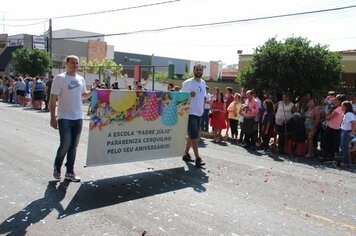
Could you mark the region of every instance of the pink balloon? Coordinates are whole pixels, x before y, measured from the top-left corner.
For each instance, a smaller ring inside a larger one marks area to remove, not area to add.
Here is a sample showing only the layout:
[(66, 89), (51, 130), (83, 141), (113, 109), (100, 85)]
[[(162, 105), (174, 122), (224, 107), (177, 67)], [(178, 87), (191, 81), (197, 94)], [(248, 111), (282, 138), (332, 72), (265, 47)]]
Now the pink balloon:
[(109, 99), (111, 91), (111, 89), (97, 89), (98, 99), (99, 101), (104, 102), (108, 104), (109, 104)]

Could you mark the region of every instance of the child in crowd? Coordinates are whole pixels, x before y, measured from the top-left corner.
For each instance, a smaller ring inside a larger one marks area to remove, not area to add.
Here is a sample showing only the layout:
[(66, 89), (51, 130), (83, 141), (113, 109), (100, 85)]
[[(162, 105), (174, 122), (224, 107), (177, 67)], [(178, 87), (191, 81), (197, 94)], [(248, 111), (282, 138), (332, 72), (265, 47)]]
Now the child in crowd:
[(262, 142), (262, 147), (265, 151), (269, 149), (269, 145), (270, 139), (274, 137), (275, 135), (275, 117), (274, 106), (272, 101), (268, 99), (266, 99), (263, 103), (264, 111), (262, 119), (262, 126), (261, 130)]
[(324, 101), (324, 105), (326, 105), (326, 114), (330, 114), (335, 108), (335, 101), (336, 95), (335, 91), (329, 91), (327, 96)]
[(287, 138), (286, 154), (290, 155), (294, 153), (297, 156), (304, 157), (305, 155), (305, 127), (304, 120), (301, 115), (300, 113), (296, 112), (288, 122), (287, 125), (287, 134), (288, 140)]

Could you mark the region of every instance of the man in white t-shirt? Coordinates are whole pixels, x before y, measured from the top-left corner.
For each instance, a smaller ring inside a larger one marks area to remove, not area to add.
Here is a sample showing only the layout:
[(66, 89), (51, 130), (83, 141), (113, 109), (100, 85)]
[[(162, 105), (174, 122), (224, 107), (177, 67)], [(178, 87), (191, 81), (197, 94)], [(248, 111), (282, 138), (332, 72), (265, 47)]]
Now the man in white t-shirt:
[(181, 91), (186, 92), (190, 92), (192, 96), (190, 102), (190, 110), (188, 122), (188, 136), (184, 153), (183, 160), (187, 162), (194, 162), (189, 153), (190, 148), (192, 147), (194, 152), (195, 158), (195, 163), (196, 167), (201, 167), (205, 164), (199, 155), (198, 150), (198, 146), (197, 141), (201, 125), (201, 118), (204, 112), (204, 106), (206, 99), (206, 85), (205, 81), (201, 78), (203, 74), (203, 66), (200, 64), (196, 64), (194, 67), (194, 77), (186, 80), (183, 82)]
[[(85, 81), (83, 77), (77, 74), (79, 63), (79, 57), (72, 55), (66, 57), (66, 62), (67, 72), (58, 75), (53, 79), (49, 104), (50, 115), (51, 117), (50, 124), (52, 128), (59, 129), (60, 140), (60, 144), (55, 158), (53, 175), (55, 179), (61, 179), (61, 169), (65, 155), (67, 158), (65, 179), (75, 182), (79, 182), (80, 178), (74, 173), (74, 166), (77, 148), (80, 138), (84, 116), (82, 106), (82, 99), (88, 99), (91, 95), (91, 91), (87, 91)], [(56, 113), (56, 106), (57, 108), (57, 116)], [(58, 101), (58, 107), (57, 104), (57, 99)]]

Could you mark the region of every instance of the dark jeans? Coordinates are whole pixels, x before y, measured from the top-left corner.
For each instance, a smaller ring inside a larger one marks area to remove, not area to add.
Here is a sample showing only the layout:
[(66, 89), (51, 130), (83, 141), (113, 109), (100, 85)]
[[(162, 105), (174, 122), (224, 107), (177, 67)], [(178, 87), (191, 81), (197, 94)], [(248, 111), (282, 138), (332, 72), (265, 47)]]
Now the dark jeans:
[(285, 125), (277, 125), (276, 123), (275, 128), (276, 126), (276, 130), (278, 134), (278, 148), (280, 153), (285, 153), (286, 139), (287, 138), (286, 135), (287, 130), (286, 129)]
[(67, 173), (74, 173), (74, 165), (76, 157), (77, 147), (78, 146), (82, 129), (83, 119), (76, 120), (58, 119), (58, 123), (60, 138), (60, 145), (57, 152), (54, 165), (57, 167), (61, 167), (63, 163), (65, 155), (67, 157), (67, 161), (65, 165), (67, 169)]
[(334, 158), (336, 152), (339, 146), (340, 140), (340, 130), (333, 129), (328, 126), (325, 131), (323, 137), (323, 147), (324, 155), (328, 158)]
[(242, 127), (242, 131), (244, 132), (245, 136), (245, 142), (248, 146), (255, 147), (256, 143), (255, 128), (255, 122), (254, 117), (250, 118), (246, 118), (245, 116), (244, 121)]
[(238, 120), (234, 119), (229, 119), (230, 123), (231, 135), (233, 138), (238, 137)]
[(199, 135), (200, 128), (201, 126), (201, 116), (198, 116), (190, 114), (188, 120), (188, 135), (190, 139), (198, 139)]
[(209, 113), (210, 109), (205, 109), (202, 117), (202, 125), (201, 127), (204, 132), (208, 132), (209, 130)]
[(263, 134), (262, 135), (262, 148), (264, 149), (268, 149), (269, 147), (269, 143), (271, 138), (267, 135)]
[(50, 94), (47, 93), (45, 96), (45, 108), (43, 109), (48, 110), (48, 105), (50, 97)]

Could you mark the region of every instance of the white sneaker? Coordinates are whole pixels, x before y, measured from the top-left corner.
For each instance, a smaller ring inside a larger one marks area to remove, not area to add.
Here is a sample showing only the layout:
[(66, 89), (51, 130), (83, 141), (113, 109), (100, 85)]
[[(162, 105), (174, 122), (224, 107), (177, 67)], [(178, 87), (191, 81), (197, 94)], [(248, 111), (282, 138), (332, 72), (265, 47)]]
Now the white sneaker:
[(65, 175), (65, 179), (69, 180), (73, 182), (80, 182), (81, 180), (81, 178), (74, 173), (66, 173)]

